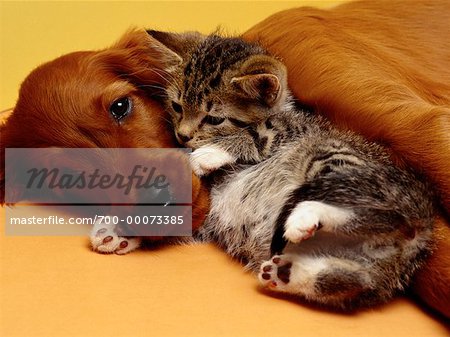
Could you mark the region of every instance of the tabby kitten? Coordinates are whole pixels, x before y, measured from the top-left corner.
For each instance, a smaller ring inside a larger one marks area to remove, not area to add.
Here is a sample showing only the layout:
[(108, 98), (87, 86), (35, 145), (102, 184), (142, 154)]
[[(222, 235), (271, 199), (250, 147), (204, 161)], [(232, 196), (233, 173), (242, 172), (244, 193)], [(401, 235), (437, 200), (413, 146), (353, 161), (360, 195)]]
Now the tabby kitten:
[[(296, 294), (314, 302), (347, 309), (383, 302), (407, 286), (412, 276), (431, 250), (433, 211), (429, 189), (411, 173), (396, 168), (382, 148), (352, 133), (337, 130), (324, 120), (296, 109), (288, 89), (286, 70), (282, 63), (256, 44), (249, 44), (237, 38), (226, 38), (215, 35), (205, 37), (195, 33), (177, 34), (149, 31), (151, 35), (182, 60), (177, 69), (167, 69), (170, 74), (166, 100), (179, 142), (194, 149), (191, 158), (193, 168), (198, 175), (208, 175), (212, 182), (211, 211), (205, 224), (196, 235), (204, 240), (214, 240), (231, 255), (246, 263), (249, 268), (259, 272), (259, 279), (263, 285), (274, 291)], [(282, 255), (285, 239), (289, 243)]]

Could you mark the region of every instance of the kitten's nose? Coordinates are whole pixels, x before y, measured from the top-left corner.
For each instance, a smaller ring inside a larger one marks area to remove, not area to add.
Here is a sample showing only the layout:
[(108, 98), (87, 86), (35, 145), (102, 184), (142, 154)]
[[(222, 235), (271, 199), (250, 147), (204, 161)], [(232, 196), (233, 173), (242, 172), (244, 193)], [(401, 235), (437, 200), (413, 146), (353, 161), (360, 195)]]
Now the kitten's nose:
[(191, 141), (191, 137), (180, 133), (177, 133), (177, 136), (181, 142), (185, 143), (189, 141), (190, 139)]

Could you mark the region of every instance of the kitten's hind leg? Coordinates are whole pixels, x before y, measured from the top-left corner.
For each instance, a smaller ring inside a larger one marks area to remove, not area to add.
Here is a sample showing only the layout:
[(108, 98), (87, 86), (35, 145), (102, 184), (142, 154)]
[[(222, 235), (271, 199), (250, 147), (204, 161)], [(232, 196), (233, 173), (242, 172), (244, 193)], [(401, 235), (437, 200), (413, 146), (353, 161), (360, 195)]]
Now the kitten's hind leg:
[(353, 302), (358, 302), (359, 295), (366, 291), (370, 291), (372, 287), (372, 280), (370, 274), (365, 266), (355, 261), (333, 257), (322, 256), (318, 257), (308, 256), (301, 256), (293, 254), (287, 254), (279, 256), (275, 256), (261, 265), (258, 277), (261, 283), (273, 291), (299, 295), (309, 300), (334, 306), (341, 307), (349, 306)]
[(327, 231), (332, 231), (337, 227), (349, 221), (354, 215), (351, 210), (334, 206), (318, 201), (303, 201), (296, 206), (286, 221), (285, 228), (284, 237), (288, 240), (294, 243), (297, 243), (312, 237), (317, 230), (321, 228)]

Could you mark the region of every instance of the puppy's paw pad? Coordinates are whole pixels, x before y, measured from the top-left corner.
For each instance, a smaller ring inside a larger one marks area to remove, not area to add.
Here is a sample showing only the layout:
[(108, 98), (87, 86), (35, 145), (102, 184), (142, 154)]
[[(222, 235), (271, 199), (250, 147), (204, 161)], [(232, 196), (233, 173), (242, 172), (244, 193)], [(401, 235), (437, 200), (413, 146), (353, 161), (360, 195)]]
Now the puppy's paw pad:
[(104, 254), (115, 253), (121, 255), (128, 253), (136, 249), (140, 246), (141, 242), (141, 238), (134, 237), (130, 238), (121, 237), (116, 233), (114, 225), (102, 223), (97, 221), (94, 225), (90, 237), (91, 245), (93, 250), (100, 253), (106, 253)]
[(261, 265), (260, 270), (258, 277), (262, 285), (269, 288), (273, 290), (277, 290), (282, 291), (284, 286), (288, 285), (290, 281), (290, 276), (291, 272), (292, 262), (288, 259), (282, 256), (275, 256), (270, 260), (265, 262)]
[(205, 146), (198, 149), (191, 153), (190, 160), (191, 166), (195, 174), (202, 176), (207, 175), (212, 172), (228, 164), (234, 163), (235, 159), (226, 151), (216, 147)]
[(126, 254), (138, 248), (141, 244), (141, 239), (136, 237), (130, 238), (124, 238), (122, 237), (118, 247), (117, 248), (114, 252), (115, 254), (122, 255)]

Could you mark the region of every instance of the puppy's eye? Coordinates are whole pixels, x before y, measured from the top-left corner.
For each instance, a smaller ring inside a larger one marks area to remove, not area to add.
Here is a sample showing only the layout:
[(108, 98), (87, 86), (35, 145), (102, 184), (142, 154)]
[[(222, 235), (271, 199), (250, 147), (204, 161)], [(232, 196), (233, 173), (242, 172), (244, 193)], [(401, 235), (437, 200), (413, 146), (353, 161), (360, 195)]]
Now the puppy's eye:
[(122, 97), (112, 103), (109, 109), (110, 112), (116, 120), (119, 120), (123, 118), (131, 112), (132, 104), (132, 102), (130, 98), (126, 97)]
[(218, 125), (224, 122), (225, 120), (225, 118), (210, 116), (211, 115), (207, 115), (203, 120), (203, 122), (212, 125)]
[(174, 101), (172, 101), (172, 108), (176, 113), (180, 113), (180, 115), (183, 111), (183, 110), (182, 106)]

